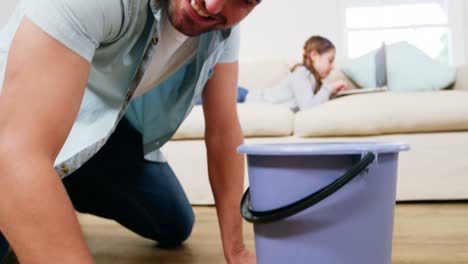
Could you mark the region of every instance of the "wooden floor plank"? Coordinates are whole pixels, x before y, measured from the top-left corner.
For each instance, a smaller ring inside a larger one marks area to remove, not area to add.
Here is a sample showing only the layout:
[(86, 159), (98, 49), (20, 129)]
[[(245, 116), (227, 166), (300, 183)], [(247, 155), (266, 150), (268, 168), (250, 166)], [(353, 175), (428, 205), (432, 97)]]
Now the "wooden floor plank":
[[(114, 222), (87, 215), (79, 215), (86, 238), (97, 263), (107, 264), (154, 263), (180, 264), (184, 263), (201, 264), (213, 264), (224, 263), (214, 207), (195, 207), (197, 222), (191, 237), (182, 248), (169, 250), (158, 248), (153, 242), (143, 239), (124, 229)], [(393, 264), (468, 264), (468, 203), (436, 203), (434, 204), (399, 204), (396, 209), (393, 260)], [(244, 230), (247, 246), (253, 250), (254, 244), (252, 227), (247, 223)]]

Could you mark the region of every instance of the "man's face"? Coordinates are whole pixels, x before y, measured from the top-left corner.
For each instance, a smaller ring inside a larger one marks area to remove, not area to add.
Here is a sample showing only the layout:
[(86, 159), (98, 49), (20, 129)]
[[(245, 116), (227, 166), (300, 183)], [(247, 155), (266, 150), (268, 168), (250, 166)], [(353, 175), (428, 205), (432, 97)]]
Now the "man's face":
[(228, 28), (238, 23), (248, 15), (261, 0), (168, 0), (168, 17), (174, 27), (185, 35), (194, 36), (216, 29), (223, 29)]

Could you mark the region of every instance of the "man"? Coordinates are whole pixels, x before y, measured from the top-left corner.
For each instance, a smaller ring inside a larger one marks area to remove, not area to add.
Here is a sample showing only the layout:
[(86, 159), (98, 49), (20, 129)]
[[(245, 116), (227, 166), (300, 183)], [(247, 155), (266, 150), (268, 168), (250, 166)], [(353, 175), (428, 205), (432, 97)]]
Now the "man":
[[(234, 151), (243, 140), (236, 112), (238, 33), (236, 25), (253, 10), (260, 0), (23, 0), (0, 37), (0, 83), (2, 88), (0, 100), (0, 214), (0, 228), (22, 263), (93, 263), (82, 235), (72, 205), (78, 210), (116, 220), (127, 228), (164, 246), (176, 246), (189, 236), (193, 223), (193, 213), (183, 191), (174, 174), (158, 149), (173, 135), (198, 98), (202, 95), (206, 126), (205, 137), (210, 178), (217, 208), (226, 263), (255, 263), (254, 256), (245, 249), (242, 238), (241, 219), (238, 208), (243, 182), (243, 158)], [(65, 189), (57, 174), (64, 178)]]

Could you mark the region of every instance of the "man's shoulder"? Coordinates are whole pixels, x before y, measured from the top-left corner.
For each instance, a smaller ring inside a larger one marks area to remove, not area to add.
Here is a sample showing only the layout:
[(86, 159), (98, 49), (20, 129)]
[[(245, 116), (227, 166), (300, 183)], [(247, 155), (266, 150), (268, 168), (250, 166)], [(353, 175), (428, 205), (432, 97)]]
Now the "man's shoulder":
[[(231, 28), (229, 36), (225, 39), (223, 40), (221, 45), (222, 47), (222, 53), (220, 58), (218, 62), (221, 63), (229, 63), (233, 62), (238, 61), (240, 44), (240, 30), (238, 25)], [(220, 35), (224, 35), (222, 33), (222, 31)]]

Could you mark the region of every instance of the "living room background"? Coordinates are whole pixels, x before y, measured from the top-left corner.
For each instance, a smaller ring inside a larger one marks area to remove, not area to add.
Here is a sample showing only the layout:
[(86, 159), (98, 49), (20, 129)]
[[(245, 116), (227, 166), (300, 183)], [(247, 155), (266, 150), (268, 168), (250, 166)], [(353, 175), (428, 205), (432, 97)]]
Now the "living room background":
[[(448, 20), (447, 23), (450, 29), (450, 45), (452, 64), (457, 65), (465, 64), (468, 60), (468, 50), (464, 49), (468, 41), (468, 4), (463, 0), (354, 0), (330, 0), (324, 1), (312, 0), (296, 0), (289, 2), (281, 0), (266, 0), (263, 4), (259, 5), (256, 11), (242, 23), (242, 32), (241, 61), (270, 60), (281, 60), (294, 61), (300, 59), (300, 54), (298, 54), (305, 39), (312, 34), (318, 34), (325, 35), (336, 44), (338, 52), (337, 57), (338, 63), (348, 57), (348, 33), (346, 29), (346, 8), (351, 5), (369, 5), (373, 6), (399, 2), (426, 3), (437, 3), (446, 2)], [(0, 1), (0, 28), (4, 25), (15, 6), (19, 0)]]
[[(242, 61), (286, 59), (288, 61), (299, 59), (301, 47), (306, 38), (314, 33), (324, 35), (333, 41), (337, 47), (337, 53), (338, 64), (354, 54), (349, 54), (348, 47), (348, 35), (346, 19), (346, 9), (350, 7), (377, 7), (407, 4), (422, 4), (429, 5), (440, 4), (446, 13), (446, 25), (438, 21), (422, 21), (425, 23), (414, 25), (418, 28), (447, 26), (449, 30), (449, 36), (450, 64), (457, 65), (465, 64), (468, 60), (468, 54), (464, 47), (468, 40), (468, 3), (462, 0), (329, 0), (325, 1), (295, 0), (286, 4), (281, 0), (265, 0), (265, 4), (261, 4), (253, 14), (242, 23), (242, 36), (241, 57)], [(369, 19), (369, 23), (374, 22)], [(377, 25), (367, 25), (371, 27)]]

